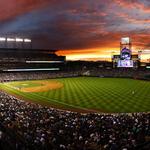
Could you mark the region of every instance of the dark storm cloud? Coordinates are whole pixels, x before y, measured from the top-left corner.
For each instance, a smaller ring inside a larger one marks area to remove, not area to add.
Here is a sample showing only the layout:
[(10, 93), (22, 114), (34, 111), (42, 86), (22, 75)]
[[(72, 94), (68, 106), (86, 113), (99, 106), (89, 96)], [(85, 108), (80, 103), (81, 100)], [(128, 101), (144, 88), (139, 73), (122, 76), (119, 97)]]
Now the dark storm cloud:
[(50, 0), (19, 0), (21, 1), (13, 0), (6, 0), (0, 3), (0, 35), (15, 35), (31, 37), (34, 42), (34, 47), (46, 48), (59, 49), (82, 49), (100, 47), (116, 47), (119, 39), (123, 36), (129, 36), (134, 37), (135, 43), (137, 43), (137, 46), (141, 46), (140, 41), (143, 41), (142, 45), (147, 45), (148, 40), (146, 38), (141, 40), (140, 34), (147, 36), (150, 32), (150, 7), (149, 9), (150, 1), (148, 0), (104, 0), (106, 1), (98, 0)]

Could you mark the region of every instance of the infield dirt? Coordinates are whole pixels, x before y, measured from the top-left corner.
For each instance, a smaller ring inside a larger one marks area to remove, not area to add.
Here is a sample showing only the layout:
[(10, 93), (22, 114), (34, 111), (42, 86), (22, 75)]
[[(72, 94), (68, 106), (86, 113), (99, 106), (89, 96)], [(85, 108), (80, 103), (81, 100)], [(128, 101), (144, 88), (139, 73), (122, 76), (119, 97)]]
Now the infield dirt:
[(36, 86), (32, 87), (25, 87), (20, 89), (20, 91), (25, 92), (45, 92), (51, 90), (58, 89), (63, 87), (63, 84), (57, 81), (34, 81), (34, 83), (38, 83), (39, 85), (35, 87)]

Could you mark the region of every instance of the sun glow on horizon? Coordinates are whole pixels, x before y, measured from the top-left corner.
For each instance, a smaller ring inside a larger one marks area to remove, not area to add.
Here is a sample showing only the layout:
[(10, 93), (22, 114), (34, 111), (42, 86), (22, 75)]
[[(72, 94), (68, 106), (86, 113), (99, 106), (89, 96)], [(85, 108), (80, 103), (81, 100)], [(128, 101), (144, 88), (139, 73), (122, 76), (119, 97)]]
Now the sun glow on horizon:
[[(93, 61), (111, 61), (112, 56), (115, 55), (119, 55), (120, 53), (120, 49), (118, 48), (96, 48), (94, 49), (78, 50), (60, 50), (56, 53), (59, 55), (63, 55), (66, 56), (66, 60), (71, 60), (76, 61), (76, 60)], [(145, 54), (146, 53), (141, 53), (141, 61), (145, 61), (145, 62), (149, 61), (150, 57), (150, 49), (149, 52)], [(133, 54), (138, 54), (138, 51), (134, 49), (133, 52)]]

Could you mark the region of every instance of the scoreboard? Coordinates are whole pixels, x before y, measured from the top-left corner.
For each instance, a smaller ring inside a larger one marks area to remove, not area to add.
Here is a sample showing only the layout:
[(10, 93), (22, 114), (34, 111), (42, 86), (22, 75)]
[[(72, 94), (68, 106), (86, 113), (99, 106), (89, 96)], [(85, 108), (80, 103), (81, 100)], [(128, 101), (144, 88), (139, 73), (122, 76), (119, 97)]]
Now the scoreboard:
[(113, 63), (113, 67), (116, 68), (114, 67), (119, 67), (120, 69), (120, 67), (124, 68), (122, 67), (127, 68), (137, 68), (139, 64), (139, 61), (140, 59), (138, 55), (132, 55), (132, 45), (131, 41), (129, 37), (123, 37), (125, 38), (121, 38), (120, 47), (120, 55), (113, 55), (112, 59)]
[(133, 60), (119, 60), (117, 66), (118, 67), (133, 67)]

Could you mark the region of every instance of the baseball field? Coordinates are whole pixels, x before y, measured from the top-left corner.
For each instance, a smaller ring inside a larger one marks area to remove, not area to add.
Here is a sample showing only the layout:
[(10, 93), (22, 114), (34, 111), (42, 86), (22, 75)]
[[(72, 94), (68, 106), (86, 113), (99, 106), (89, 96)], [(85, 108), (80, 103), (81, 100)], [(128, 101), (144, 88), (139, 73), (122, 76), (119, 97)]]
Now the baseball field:
[(73, 78), (63, 78), (43, 80), (18, 81), (13, 82), (1, 83), (0, 88), (8, 93), (20, 98), (26, 101), (37, 103), (48, 106), (56, 107), (57, 108), (76, 111), (85, 112), (105, 112), (107, 113), (112, 112), (112, 113), (119, 112), (146, 112), (150, 111), (150, 82), (148, 81), (130, 79), (122, 78), (109, 78), (87, 77), (75, 77)]

